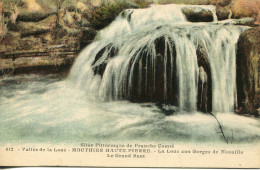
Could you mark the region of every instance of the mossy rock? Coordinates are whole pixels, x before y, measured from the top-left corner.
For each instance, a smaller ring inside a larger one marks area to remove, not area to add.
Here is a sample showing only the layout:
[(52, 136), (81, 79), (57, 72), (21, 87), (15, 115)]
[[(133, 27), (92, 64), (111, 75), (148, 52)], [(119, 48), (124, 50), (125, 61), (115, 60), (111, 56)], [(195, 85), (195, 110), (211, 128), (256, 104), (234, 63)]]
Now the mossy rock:
[(43, 20), (38, 22), (20, 22), (17, 24), (20, 29), (19, 33), (20, 31), (22, 35), (23, 36), (27, 36), (40, 34), (50, 32), (56, 26), (56, 22), (57, 18), (56, 15), (52, 15)]
[(132, 8), (136, 8), (147, 7), (148, 5), (148, 3), (137, 1), (139, 3), (135, 3), (135, 1), (116, 1), (117, 2), (112, 2), (101, 6), (93, 9), (93, 10), (88, 18), (87, 18), (91, 24), (91, 26), (95, 29), (99, 30), (105, 27), (111, 23), (119, 14), (121, 12), (125, 9)]
[(46, 12), (42, 11), (38, 12), (40, 11), (34, 12), (29, 12), (25, 10), (20, 12), (19, 13), (19, 14), (17, 18), (17, 21), (28, 22), (37, 22), (45, 19), (51, 15), (55, 14), (55, 12)]
[(206, 10), (202, 8), (198, 7), (184, 7), (182, 10), (182, 11), (186, 17), (187, 20), (191, 22), (212, 22), (214, 19), (213, 14), (210, 10)]
[(257, 110), (260, 106), (260, 65), (259, 61), (260, 55), (260, 27), (256, 27), (248, 30), (242, 33), (238, 41), (237, 60), (237, 82), (238, 100), (238, 104), (242, 111), (249, 113), (253, 115), (257, 116), (258, 112)]

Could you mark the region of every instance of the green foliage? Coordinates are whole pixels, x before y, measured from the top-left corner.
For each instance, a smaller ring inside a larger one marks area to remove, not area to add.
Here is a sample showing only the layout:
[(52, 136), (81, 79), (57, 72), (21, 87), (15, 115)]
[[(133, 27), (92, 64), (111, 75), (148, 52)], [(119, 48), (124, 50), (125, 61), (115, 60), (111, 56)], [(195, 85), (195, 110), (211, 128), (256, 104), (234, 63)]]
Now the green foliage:
[(146, 1), (142, 0), (138, 0), (130, 2), (121, 0), (121, 1), (112, 2), (105, 4), (102, 5), (102, 6), (94, 8), (92, 12), (91, 11), (91, 16), (87, 19), (90, 21), (91, 25), (93, 28), (98, 30), (103, 28), (113, 21), (118, 14), (125, 9), (132, 8), (140, 8), (147, 7), (148, 5), (148, 3)]
[(151, 3), (146, 0), (134, 0), (135, 3), (141, 8), (147, 8)]

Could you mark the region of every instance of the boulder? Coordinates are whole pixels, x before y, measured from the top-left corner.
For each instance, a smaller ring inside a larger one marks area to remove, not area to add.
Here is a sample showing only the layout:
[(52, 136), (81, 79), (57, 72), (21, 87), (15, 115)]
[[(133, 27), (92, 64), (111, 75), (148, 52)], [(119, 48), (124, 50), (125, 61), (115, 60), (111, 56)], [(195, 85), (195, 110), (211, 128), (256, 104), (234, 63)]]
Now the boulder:
[[(98, 74), (102, 77), (106, 68), (107, 64), (107, 61), (111, 58), (115, 57), (118, 53), (118, 50), (114, 48), (112, 43), (110, 44), (109, 44), (103, 48), (96, 54), (94, 62), (92, 63), (93, 69), (94, 74)], [(110, 51), (103, 62), (102, 60), (101, 57), (105, 54), (103, 53)], [(100, 60), (101, 60), (100, 62), (99, 60)]]
[(90, 4), (95, 7), (100, 7), (102, 4), (102, 0), (90, 0)]
[(80, 2), (79, 1), (76, 5), (77, 10), (81, 12), (86, 11), (88, 9), (86, 5), (84, 3)]
[(217, 0), (216, 3), (217, 6), (221, 6), (224, 7), (230, 4), (231, 4), (232, 0)]
[(231, 9), (233, 13), (233, 17), (235, 18), (250, 17), (254, 17), (257, 21), (257, 15), (259, 15), (260, 7), (260, 1), (258, 0), (235, 0), (233, 4)]
[(245, 17), (247, 18), (243, 18), (236, 20), (234, 24), (237, 25), (254, 26), (255, 25), (254, 22), (255, 24), (255, 19), (251, 17)]
[(75, 25), (75, 21), (73, 17), (72, 12), (66, 11), (65, 10), (65, 14), (63, 18), (64, 22), (68, 25), (66, 26), (73, 27)]
[(227, 7), (218, 7), (216, 8), (216, 12), (218, 20), (222, 20), (229, 19), (230, 14), (231, 16), (231, 11), (229, 6), (225, 6)]
[(209, 10), (204, 9), (199, 7), (184, 7), (182, 10), (182, 11), (186, 17), (187, 20), (191, 22), (212, 22), (214, 20), (213, 13)]
[(196, 50), (197, 58), (199, 69), (199, 77), (198, 88), (198, 92), (197, 109), (200, 111), (204, 112), (208, 112), (212, 111), (212, 82), (211, 71), (209, 62), (207, 58), (207, 52), (206, 50), (201, 43), (199, 43)]
[(26, 36), (39, 34), (46, 33), (52, 30), (56, 26), (56, 22), (57, 18), (56, 15), (52, 15), (43, 20), (38, 22), (20, 22), (17, 24), (17, 28), (18, 26), (20, 33), (21, 31), (22, 36)]
[(232, 2), (232, 0), (209, 0), (208, 4), (215, 5), (215, 6), (224, 7), (231, 4)]
[(29, 22), (35, 22), (46, 19), (48, 17), (53, 14), (55, 14), (54, 12), (50, 12), (38, 11), (33, 11), (33, 12), (25, 10), (22, 10), (17, 17), (16, 21)]
[(259, 110), (260, 104), (260, 66), (259, 62), (260, 52), (260, 27), (256, 27), (248, 30), (242, 33), (238, 41), (237, 58), (237, 81), (238, 103), (238, 113), (248, 113), (252, 115), (259, 116), (259, 112), (256, 110)]
[(35, 1), (37, 0), (21, 0), (22, 4), (23, 2), (24, 7), (26, 7), (27, 11), (38, 11), (42, 9), (40, 5)]
[[(131, 67), (133, 67), (133, 76), (131, 80), (131, 86), (126, 87), (127, 91), (130, 91), (129, 97), (126, 93), (128, 99), (133, 102), (154, 102), (160, 104), (171, 104), (175, 106), (179, 105), (178, 83), (177, 78), (176, 55), (176, 51), (175, 46), (173, 41), (171, 40), (166, 44), (166, 39), (163, 35), (154, 40), (155, 48), (155, 63), (156, 63), (155, 67), (151, 61), (152, 54), (146, 51), (143, 51), (140, 56), (136, 62), (132, 59), (129, 64), (127, 75), (127, 77), (130, 77)], [(168, 62), (167, 66), (165, 65), (165, 61), (172, 61)], [(172, 51), (168, 49), (170, 49), (171, 47)], [(166, 70), (166, 75), (164, 74)], [(172, 65), (169, 63), (173, 63)]]

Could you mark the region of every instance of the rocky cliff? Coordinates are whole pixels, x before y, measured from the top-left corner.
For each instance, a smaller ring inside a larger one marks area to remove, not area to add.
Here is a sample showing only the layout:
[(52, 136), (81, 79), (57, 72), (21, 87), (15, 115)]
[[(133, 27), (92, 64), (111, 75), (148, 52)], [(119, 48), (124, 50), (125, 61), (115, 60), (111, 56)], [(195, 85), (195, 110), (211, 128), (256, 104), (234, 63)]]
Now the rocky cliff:
[(16, 73), (36, 71), (46, 71), (46, 72), (63, 70), (63, 67), (68, 67), (71, 65), (81, 49), (91, 42), (95, 36), (96, 31), (87, 25), (90, 23), (82, 16), (86, 13), (87, 6), (81, 2), (74, 5), (61, 6), (60, 8), (56, 9), (56, 4), (51, 5), (47, 5), (39, 2), (48, 2), (46, 1), (23, 0), (18, 3), (11, 1), (5, 1), (4, 3), (0, 3), (0, 22), (1, 20), (0, 29), (0, 65), (1, 75), (11, 74)]
[(237, 74), (238, 98), (239, 112), (241, 113), (246, 112), (256, 116), (260, 116), (260, 65), (259, 61), (260, 55), (260, 27), (256, 27), (258, 28), (253, 28), (248, 30), (241, 34), (238, 42), (237, 55)]

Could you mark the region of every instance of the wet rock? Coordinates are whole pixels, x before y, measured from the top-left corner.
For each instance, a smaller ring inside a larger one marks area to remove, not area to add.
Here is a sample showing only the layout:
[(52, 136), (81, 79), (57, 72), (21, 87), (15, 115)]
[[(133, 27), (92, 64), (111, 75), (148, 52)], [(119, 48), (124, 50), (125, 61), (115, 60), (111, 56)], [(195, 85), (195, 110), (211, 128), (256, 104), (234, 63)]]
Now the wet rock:
[[(126, 76), (126, 81), (131, 83), (126, 83), (121, 94), (122, 99), (126, 99), (136, 103), (148, 102), (152, 102), (160, 104), (168, 104), (178, 106), (179, 104), (179, 92), (176, 62), (176, 52), (174, 42), (168, 38), (167, 43), (164, 36), (158, 38), (154, 41), (155, 49), (155, 58), (145, 50), (141, 51), (136, 51), (136, 58), (131, 59), (128, 66)], [(197, 49), (198, 65), (200, 69), (199, 75), (198, 96), (197, 106), (199, 111), (206, 112), (210, 112), (212, 109), (212, 83), (210, 65), (207, 59), (207, 53), (205, 49), (202, 45), (198, 45)], [(99, 74), (102, 78), (109, 60), (117, 55), (117, 51), (114, 49), (113, 44), (110, 44), (100, 50), (100, 52), (96, 56), (92, 65), (94, 74)], [(132, 73), (131, 81), (129, 80), (131, 71)]]
[(198, 64), (199, 68), (199, 78), (198, 89), (197, 108), (198, 110), (204, 112), (208, 112), (212, 111), (212, 84), (211, 71), (209, 63), (207, 57), (207, 53), (205, 48), (203, 48), (203, 46), (199, 44), (196, 51)]
[(182, 10), (182, 11), (186, 17), (187, 20), (191, 22), (212, 22), (214, 20), (213, 15), (213, 13), (209, 10), (203, 9), (199, 7), (184, 7)]
[(258, 113), (257, 109), (259, 109), (260, 105), (260, 66), (259, 62), (260, 52), (260, 27), (256, 27), (248, 30), (242, 33), (238, 41), (237, 58), (237, 81), (238, 103), (238, 113), (248, 113), (256, 116)]
[[(162, 104), (170, 104), (178, 106), (178, 84), (176, 70), (176, 53), (174, 43), (170, 40), (166, 42), (165, 37), (160, 37), (154, 40), (155, 50), (155, 60), (153, 57), (148, 51), (142, 49), (137, 50), (135, 54), (132, 55), (137, 58), (132, 58), (129, 63), (127, 69), (125, 77), (126, 82), (122, 88), (122, 92), (120, 98), (129, 100), (133, 102), (152, 102)], [(101, 50), (96, 56), (94, 63), (92, 64), (94, 73), (102, 76), (106, 68), (107, 63), (109, 59), (115, 57), (117, 54), (117, 50), (115, 50), (112, 43)], [(156, 62), (155, 66), (153, 62)], [(171, 48), (173, 50), (168, 50)], [(127, 83), (130, 81), (132, 83)]]
[[(148, 73), (151, 76), (148, 76), (148, 82), (153, 82), (154, 79), (154, 84), (153, 86), (147, 85), (148, 87), (143, 88), (144, 93), (146, 90), (146, 88), (150, 89), (146, 95), (147, 97), (152, 96), (152, 101), (155, 102), (163, 103), (168, 104), (172, 104), (176, 106), (178, 106), (179, 101), (178, 86), (177, 70), (176, 63), (176, 51), (174, 43), (171, 39), (169, 39), (169, 43), (166, 43), (165, 37), (160, 37), (155, 40), (156, 60), (155, 74), (153, 78), (152, 71), (153, 70), (145, 69), (144, 70), (143, 76), (144, 75)], [(146, 67), (146, 62), (147, 61), (143, 61), (143, 68), (147, 68)], [(148, 62), (147, 65), (151, 64), (149, 67), (152, 68), (152, 64)], [(147, 55), (148, 59), (152, 56)], [(165, 71), (166, 73), (166, 77), (164, 77)], [(169, 50), (171, 47), (172, 51)], [(142, 59), (146, 60), (146, 58)], [(173, 63), (173, 65), (170, 64)]]
[(255, 25), (254, 22), (255, 22), (254, 18), (250, 17), (245, 17), (247, 18), (243, 18), (236, 20), (234, 24), (237, 25), (254, 26)]
[[(103, 76), (105, 70), (107, 65), (107, 63), (109, 59), (115, 57), (117, 55), (118, 51), (114, 48), (113, 44), (108, 44), (108, 45), (101, 49), (96, 55), (94, 62), (92, 63), (94, 74), (98, 74), (102, 76)], [(106, 54), (108, 55), (105, 55)]]
[(208, 78), (207, 74), (202, 66), (200, 67), (199, 68), (199, 75), (198, 92), (197, 109), (203, 112), (208, 112), (208, 97), (207, 93), (208, 91)]

